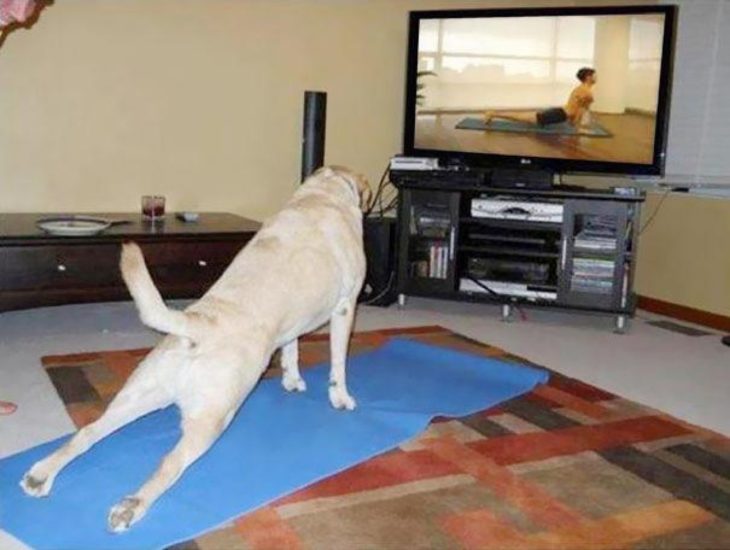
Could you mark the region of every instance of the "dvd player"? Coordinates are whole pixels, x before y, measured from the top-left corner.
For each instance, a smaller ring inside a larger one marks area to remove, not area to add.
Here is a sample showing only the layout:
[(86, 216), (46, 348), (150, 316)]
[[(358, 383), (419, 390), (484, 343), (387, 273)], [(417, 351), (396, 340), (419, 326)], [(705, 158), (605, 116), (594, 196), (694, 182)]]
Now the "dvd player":
[(492, 198), (473, 198), (471, 204), (471, 213), (473, 217), (497, 219), (520, 220), (553, 223), (562, 223), (563, 219), (564, 206), (560, 203), (522, 201), (512, 200), (496, 197)]
[(403, 171), (433, 171), (439, 169), (439, 162), (437, 158), (421, 157), (415, 157), (397, 156), (390, 159), (390, 170)]
[(458, 186), (476, 188), (482, 188), (488, 185), (488, 174), (481, 171), (453, 170), (446, 170), (442, 169), (429, 171), (408, 169), (410, 170), (391, 169), (390, 174), (391, 181), (397, 186), (403, 184), (417, 184), (418, 187), (426, 188), (445, 189)]
[(557, 292), (552, 290), (547, 290), (537, 285), (529, 285), (525, 284), (491, 280), (474, 280), (467, 278), (460, 278), (459, 291), (473, 293), (479, 293), (507, 297), (524, 298), (528, 300), (548, 300), (552, 301), (557, 300)]

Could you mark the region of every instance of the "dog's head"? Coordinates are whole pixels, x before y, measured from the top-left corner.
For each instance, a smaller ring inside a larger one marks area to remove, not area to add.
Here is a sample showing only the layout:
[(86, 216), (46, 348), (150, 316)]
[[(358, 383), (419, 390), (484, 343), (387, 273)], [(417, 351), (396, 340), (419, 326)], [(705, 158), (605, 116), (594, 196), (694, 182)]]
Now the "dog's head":
[(369, 208), (372, 197), (372, 192), (369, 183), (365, 177), (345, 167), (339, 166), (326, 166), (317, 170), (312, 176), (321, 181), (332, 182), (339, 186), (343, 187), (345, 191), (352, 199), (355, 204), (365, 211)]

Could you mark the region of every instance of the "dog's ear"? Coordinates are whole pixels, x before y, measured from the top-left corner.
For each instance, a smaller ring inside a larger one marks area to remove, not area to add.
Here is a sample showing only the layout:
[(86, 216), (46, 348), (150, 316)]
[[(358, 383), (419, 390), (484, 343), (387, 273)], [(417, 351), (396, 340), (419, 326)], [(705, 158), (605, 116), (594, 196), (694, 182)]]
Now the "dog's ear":
[(369, 211), (372, 205), (373, 195), (372, 190), (368, 181), (364, 176), (360, 176), (361, 182), (359, 187), (360, 193), (360, 208), (365, 212)]

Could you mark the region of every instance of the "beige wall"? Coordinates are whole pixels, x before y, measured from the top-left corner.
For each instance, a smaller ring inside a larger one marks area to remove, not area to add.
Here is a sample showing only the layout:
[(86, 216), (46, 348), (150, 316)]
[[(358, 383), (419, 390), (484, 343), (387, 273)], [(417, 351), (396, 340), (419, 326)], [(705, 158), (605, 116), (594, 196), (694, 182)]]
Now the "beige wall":
[[(694, 196), (674, 193), (666, 199), (654, 220), (640, 239), (639, 260), (636, 283), (637, 292), (646, 296), (730, 317), (730, 200)], [(661, 200), (661, 194), (650, 193), (643, 212), (644, 221), (648, 220)]]
[[(277, 210), (296, 186), (299, 170), (303, 90), (318, 89), (329, 91), (327, 161), (350, 165), (376, 179), (391, 156), (400, 151), (408, 10), (454, 6), (448, 1), (358, 0), (63, 0), (46, 9), (33, 29), (12, 33), (0, 52), (0, 211), (45, 211), (136, 210), (141, 194), (164, 193), (172, 209), (229, 210), (259, 219)], [(459, 6), (511, 5), (507, 2), (462, 1)]]
[[(327, 161), (355, 166), (375, 180), (401, 141), (407, 10), (455, 6), (453, 1), (379, 0), (60, 0), (45, 11), (33, 30), (13, 32), (0, 51), (0, 211), (136, 211), (141, 194), (158, 192), (168, 197), (170, 209), (228, 210), (259, 219), (275, 211), (295, 188), (299, 170), (302, 91), (309, 88), (329, 91)], [(718, 200), (671, 197), (643, 239), (637, 288), (648, 296), (730, 315), (728, 239), (730, 232), (730, 202)], [(459, 7), (514, 6), (513, 2), (459, 0)], [(525, 5), (572, 4), (577, 2), (525, 2)]]

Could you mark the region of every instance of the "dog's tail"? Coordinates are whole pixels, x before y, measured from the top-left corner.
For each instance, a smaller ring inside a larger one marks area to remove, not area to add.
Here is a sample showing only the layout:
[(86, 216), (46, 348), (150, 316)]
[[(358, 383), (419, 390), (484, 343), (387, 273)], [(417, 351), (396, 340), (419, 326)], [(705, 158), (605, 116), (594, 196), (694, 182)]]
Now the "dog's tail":
[(131, 242), (122, 244), (120, 265), (122, 276), (140, 314), (140, 318), (145, 325), (161, 332), (175, 335), (197, 341), (196, 337), (200, 332), (201, 319), (195, 314), (171, 309), (166, 306), (150, 275), (141, 250), (137, 244)]

